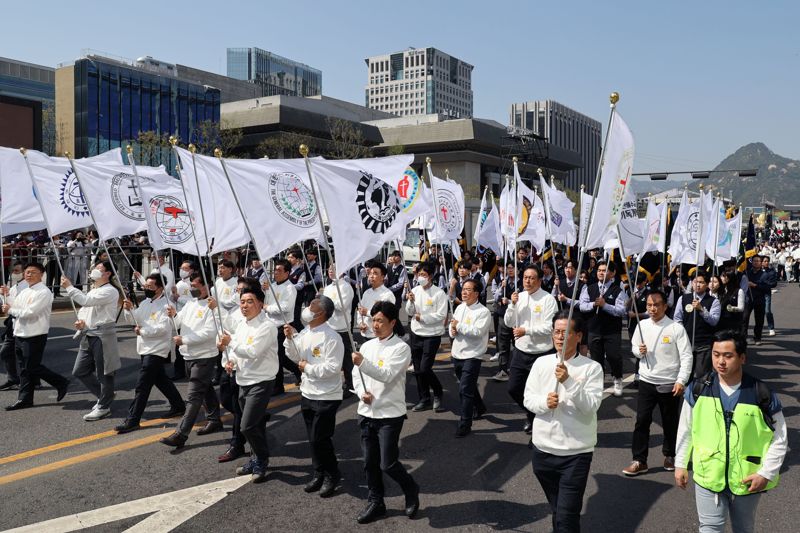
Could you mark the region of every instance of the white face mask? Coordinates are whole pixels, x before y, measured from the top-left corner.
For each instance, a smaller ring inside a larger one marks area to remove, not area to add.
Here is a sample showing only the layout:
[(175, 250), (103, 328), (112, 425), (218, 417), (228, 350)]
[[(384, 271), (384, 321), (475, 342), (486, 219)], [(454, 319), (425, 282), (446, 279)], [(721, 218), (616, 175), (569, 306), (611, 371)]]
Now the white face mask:
[(190, 272), (182, 269), (179, 272), (179, 274), (180, 278), (184, 280), (189, 278), (190, 274)]
[(99, 269), (93, 269), (90, 273), (90, 278), (95, 281), (100, 280), (103, 276), (103, 272), (99, 271)]
[(23, 279), (23, 277), (24, 277), (22, 273), (16, 274), (18, 273), (11, 273), (10, 278), (12, 282), (17, 283)]
[(417, 282), (419, 286), (425, 287), (427, 286), (429, 281), (428, 277), (424, 276), (418, 276), (417, 278)]
[(302, 310), (301, 315), (301, 322), (306, 325), (307, 325), (312, 321), (315, 319), (316, 315), (307, 307)]

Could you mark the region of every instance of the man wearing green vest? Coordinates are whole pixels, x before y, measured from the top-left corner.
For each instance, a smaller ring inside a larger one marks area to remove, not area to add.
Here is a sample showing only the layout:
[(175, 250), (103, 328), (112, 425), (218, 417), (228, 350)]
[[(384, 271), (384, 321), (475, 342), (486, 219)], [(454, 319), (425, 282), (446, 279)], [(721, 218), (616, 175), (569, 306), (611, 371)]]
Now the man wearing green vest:
[(729, 514), (733, 533), (753, 532), (755, 527), (755, 514), (761, 493), (777, 485), (781, 466), (787, 450), (787, 430), (780, 401), (763, 383), (743, 371), (747, 346), (746, 339), (735, 331), (720, 331), (714, 335), (711, 353), (713, 371), (687, 388), (678, 431), (675, 478), (678, 487), (685, 489), (688, 482), (687, 464), (692, 461), (698, 515), (701, 533), (723, 532)]

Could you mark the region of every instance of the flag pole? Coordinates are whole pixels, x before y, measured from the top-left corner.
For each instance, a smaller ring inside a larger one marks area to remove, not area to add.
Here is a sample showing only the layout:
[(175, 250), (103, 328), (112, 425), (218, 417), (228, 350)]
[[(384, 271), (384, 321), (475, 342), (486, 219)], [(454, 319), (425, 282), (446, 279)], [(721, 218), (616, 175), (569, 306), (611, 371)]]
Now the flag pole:
[[(443, 268), (445, 269), (447, 278), (448, 306), (448, 315), (445, 320), (445, 324), (447, 322), (447, 318), (453, 313), (452, 299), (456, 297), (455, 295), (450, 295), (451, 276), (451, 272), (447, 267), (446, 257), (444, 251), (443, 245), (440, 241), (439, 245)], [(431, 164), (432, 160), (430, 157), (426, 157), (426, 163), (430, 179), (434, 206), (434, 220), (438, 223), (438, 217), (439, 211), (438, 202), (436, 196), (436, 190), (433, 178)]]
[(559, 363), (563, 364), (567, 345), (566, 340), (569, 337), (571, 324), (577, 297), (580, 275), (586, 250), (586, 241), (589, 236), (589, 231), (594, 213), (596, 200), (598, 192), (600, 179), (602, 174), (603, 160), (612, 125), (614, 114), (616, 109), (616, 105), (619, 100), (619, 93), (613, 92), (609, 96), (610, 106), (609, 124), (601, 150), (600, 156), (593, 189), (592, 200), (587, 230), (583, 243), (579, 243), (579, 258), (576, 270), (576, 282), (573, 287), (572, 300), (569, 309), (567, 325), (563, 347), (559, 354)]
[[(27, 155), (27, 148), (19, 148), (20, 152), (25, 160), (26, 166), (31, 179), (32, 186), (34, 190), (35, 196), (42, 212), (43, 218), (47, 227), (47, 232), (53, 247), (54, 254), (61, 276), (65, 276), (65, 271), (62, 264), (56, 243), (50, 229), (46, 211), (43, 206), (37, 183), (33, 176), (33, 173)], [(73, 300), (69, 298), (72, 308), (77, 320), (78, 316), (77, 309)]]
[[(514, 281), (514, 289), (513, 293), (518, 293), (518, 285), (517, 280), (521, 273), (518, 272), (517, 264), (517, 260), (519, 244), (518, 226), (519, 220), (519, 185), (517, 177), (518, 175), (518, 159), (515, 155), (512, 159), (515, 174), (514, 179), (514, 195), (515, 199), (514, 208), (514, 251), (513, 260), (515, 265), (513, 283)], [(515, 328), (519, 328), (519, 315), (516, 309), (516, 304), (511, 303), (514, 307), (514, 316)]]
[[(719, 219), (720, 215), (719, 210), (721, 199), (720, 201), (721, 196), (719, 192), (717, 194), (717, 199), (718, 207), (715, 211), (715, 223), (714, 244), (713, 242), (714, 250), (712, 266), (712, 271), (713, 275), (717, 276), (717, 247), (719, 240)], [(724, 204), (722, 206), (724, 209)]]
[[(108, 256), (108, 261), (111, 267), (113, 275), (122, 289), (122, 286), (119, 275), (106, 243), (106, 239), (99, 239)], [(98, 238), (100, 237), (99, 232), (99, 227), (95, 218), (91, 207), (91, 203), (89, 199), (89, 195), (83, 194), (91, 220), (98, 232)], [(68, 160), (72, 169), (79, 187), (80, 187), (80, 178), (70, 153), (65, 151), (64, 155)], [(130, 314), (133, 319), (134, 323), (138, 328), (139, 325), (134, 313), (129, 313), (125, 308), (125, 312)], [(124, 301), (128, 302), (130, 301), (125, 294), (123, 289), (123, 297)]]
[[(558, 280), (558, 271), (555, 250), (554, 252), (551, 213), (551, 209), (547, 192), (543, 190), (544, 203), (545, 203), (547, 229), (550, 234), (551, 250), (551, 257), (553, 264), (553, 272), (554, 280)], [(542, 180), (545, 182), (542, 169), (538, 167), (537, 172)], [(555, 189), (555, 180), (552, 173), (550, 177), (551, 181), (550, 186)], [(560, 292), (560, 286), (559, 288), (559, 294)]]

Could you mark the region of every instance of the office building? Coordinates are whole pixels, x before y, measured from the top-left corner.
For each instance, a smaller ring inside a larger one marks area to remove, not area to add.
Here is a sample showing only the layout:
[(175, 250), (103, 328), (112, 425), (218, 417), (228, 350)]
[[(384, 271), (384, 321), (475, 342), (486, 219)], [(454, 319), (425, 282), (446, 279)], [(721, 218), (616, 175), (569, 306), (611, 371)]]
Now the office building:
[(0, 146), (24, 147), (41, 150), (43, 145), (43, 129), (50, 133), (50, 124), (43, 128), (43, 110), (47, 109), (51, 111), (55, 96), (54, 69), (11, 59), (0, 57)]
[(435, 48), (430, 47), (419, 49), (412, 48), (401, 52), (370, 57), (365, 60), (368, 71), (368, 83), (365, 90), (365, 106), (391, 113), (398, 116), (408, 116), (430, 114), (439, 114), (455, 118), (469, 118), (473, 116), (473, 93), (471, 83), (472, 65), (446, 54)]
[(579, 153), (583, 164), (566, 175), (564, 186), (576, 191), (584, 184), (587, 193), (591, 192), (598, 167), (602, 145), (601, 131), (602, 127), (601, 123), (566, 106), (552, 100), (539, 100), (512, 104), (509, 121), (511, 126), (518, 131), (531, 132), (546, 139), (550, 146), (555, 146)]
[(281, 95), (306, 97), (322, 95), (322, 75), (321, 71), (304, 64), (258, 48), (227, 48), (227, 74), (229, 78), (248, 81), (258, 87), (260, 92), (253, 97)]

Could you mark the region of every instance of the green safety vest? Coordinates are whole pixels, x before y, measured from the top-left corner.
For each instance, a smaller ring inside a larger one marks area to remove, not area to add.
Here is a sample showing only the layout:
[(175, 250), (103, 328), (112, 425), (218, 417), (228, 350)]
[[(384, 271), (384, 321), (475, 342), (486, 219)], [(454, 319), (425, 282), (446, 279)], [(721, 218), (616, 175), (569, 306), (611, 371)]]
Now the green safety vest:
[[(755, 378), (744, 374), (740, 388), (740, 396), (728, 423), (721, 403), (718, 377), (714, 373), (710, 386), (706, 385), (696, 399), (692, 414), (692, 442), (691, 453), (695, 483), (713, 492), (719, 493), (727, 488), (735, 495), (749, 495), (748, 486), (742, 483), (742, 479), (760, 470), (774, 434), (759, 403), (759, 397)], [(779, 476), (768, 482), (765, 491), (777, 486)]]

